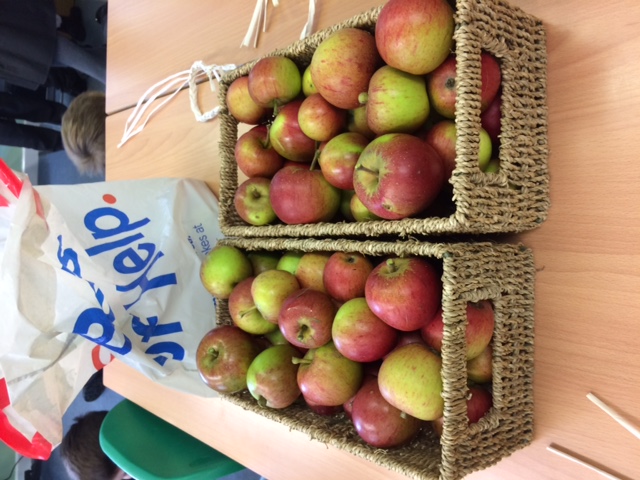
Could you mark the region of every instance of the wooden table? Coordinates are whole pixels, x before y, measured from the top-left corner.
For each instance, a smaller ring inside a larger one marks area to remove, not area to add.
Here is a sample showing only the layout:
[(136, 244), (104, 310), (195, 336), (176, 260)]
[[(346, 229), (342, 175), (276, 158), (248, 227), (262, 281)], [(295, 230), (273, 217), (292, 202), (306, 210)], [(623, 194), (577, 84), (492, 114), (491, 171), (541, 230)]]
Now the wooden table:
[[(534, 249), (538, 272), (536, 286), (535, 442), (489, 469), (468, 476), (473, 480), (595, 480), (603, 477), (545, 451), (547, 445), (554, 442), (632, 479), (640, 472), (640, 443), (584, 397), (590, 390), (640, 424), (640, 322), (640, 161), (640, 64), (636, 61), (640, 50), (640, 3), (634, 0), (599, 2), (592, 0), (510, 0), (544, 21), (548, 32), (548, 88), (551, 189), (552, 206), (548, 220), (539, 228), (516, 238)], [(259, 50), (238, 50), (255, 3), (242, 0), (233, 1), (234, 14), (216, 28), (179, 28), (179, 21), (202, 26), (203, 4), (213, 5), (214, 0), (179, 4), (184, 11), (170, 16), (163, 2), (110, 1), (108, 105), (129, 105), (157, 78), (189, 65), (195, 57), (217, 63), (240, 62), (295, 40), (306, 17), (305, 8), (283, 1)], [(116, 361), (105, 370), (106, 385), (209, 443), (271, 480), (308, 478), (399, 478), (394, 474), (217, 399), (205, 400), (168, 391)], [(117, 150), (127, 112), (107, 117), (107, 176), (109, 180), (158, 176), (187, 176), (206, 180), (214, 192), (218, 193), (217, 123), (196, 124), (184, 91), (149, 123), (144, 132)], [(320, 18), (328, 26), (379, 2), (334, 2), (318, 0)], [(131, 36), (134, 22), (141, 44), (161, 45), (163, 51), (142, 55), (132, 43), (125, 49), (110, 40)], [(165, 58), (167, 68), (145, 78), (150, 68)], [(123, 82), (135, 64), (145, 64), (129, 82)], [(203, 91), (203, 104), (216, 98)], [(144, 11), (146, 16), (135, 19), (129, 15)], [(215, 41), (202, 43), (208, 32)], [(229, 43), (216, 43), (228, 36)], [(173, 28), (165, 28), (170, 18)]]

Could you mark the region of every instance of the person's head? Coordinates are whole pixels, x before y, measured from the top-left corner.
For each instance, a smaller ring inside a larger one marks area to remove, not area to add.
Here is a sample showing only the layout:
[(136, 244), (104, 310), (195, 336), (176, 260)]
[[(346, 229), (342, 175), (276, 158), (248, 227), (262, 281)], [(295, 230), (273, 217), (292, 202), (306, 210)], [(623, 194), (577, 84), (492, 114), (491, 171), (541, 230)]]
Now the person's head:
[(77, 480), (117, 480), (131, 477), (127, 476), (103, 451), (99, 442), (99, 432), (103, 421), (108, 411), (93, 411), (76, 418), (69, 430), (64, 436), (60, 446), (60, 452), (63, 463), (71, 476)]
[(92, 175), (103, 174), (105, 169), (105, 117), (106, 101), (104, 92), (94, 91), (88, 91), (82, 93), (73, 100), (62, 117), (61, 128), (61, 133), (64, 147), (67, 154), (78, 170), (82, 174)]

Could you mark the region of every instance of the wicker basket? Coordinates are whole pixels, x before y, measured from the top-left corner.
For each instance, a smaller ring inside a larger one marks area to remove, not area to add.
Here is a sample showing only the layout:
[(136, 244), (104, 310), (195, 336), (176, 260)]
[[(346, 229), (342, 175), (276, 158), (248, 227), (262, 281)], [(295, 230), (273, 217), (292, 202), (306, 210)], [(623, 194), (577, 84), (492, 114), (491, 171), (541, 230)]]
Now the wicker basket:
[[(530, 443), (533, 429), (533, 345), (534, 265), (531, 250), (519, 245), (479, 243), (430, 244), (413, 241), (393, 243), (373, 241), (293, 239), (235, 239), (222, 239), (223, 244), (232, 245), (247, 251), (257, 250), (276, 251), (334, 251), (357, 252), (376, 257), (391, 255), (416, 255), (441, 262), (443, 287), (442, 300), (445, 328), (442, 352), (442, 367), (445, 427), (440, 442), (428, 427), (410, 444), (401, 448), (385, 450), (368, 446), (359, 438), (349, 420), (342, 414), (327, 417), (316, 414), (300, 403), (282, 410), (263, 408), (246, 392), (234, 395), (224, 395), (225, 399), (296, 430), (309, 434), (313, 439), (330, 444), (415, 479), (453, 480), (496, 463), (502, 458)], [(494, 407), (479, 423), (468, 426), (466, 416), (466, 344), (465, 340), (466, 302), (490, 299), (494, 302), (495, 315), (493, 377), (492, 383)], [(218, 304), (218, 324), (231, 324), (227, 301)]]
[[(250, 226), (237, 215), (232, 199), (238, 186), (238, 171), (234, 156), (234, 149), (238, 134), (238, 123), (223, 106), (220, 118), (221, 138), (220, 222), (222, 230), (227, 236), (250, 237), (291, 237), (362, 236), (464, 233), (474, 234), (523, 231), (536, 227), (546, 219), (549, 204), (547, 159), (546, 56), (545, 34), (542, 22), (500, 0), (457, 0), (456, 5), (456, 21), (455, 38), (457, 62), (457, 89), (456, 122), (458, 131), (456, 168), (451, 178), (453, 205), (439, 216), (388, 221), (322, 223), (302, 225), (277, 224), (264, 226)], [(500, 155), (500, 172), (486, 175), (477, 168), (480, 121), (480, 54), (482, 49), (494, 54), (502, 63), (502, 127)], [(349, 26), (373, 31), (381, 6), (268, 55), (284, 55), (292, 59), (302, 68), (309, 64), (317, 45), (338, 29)], [(251, 62), (225, 76), (220, 85), (220, 105), (225, 106), (226, 93), (231, 82), (241, 76), (248, 74), (255, 62)]]

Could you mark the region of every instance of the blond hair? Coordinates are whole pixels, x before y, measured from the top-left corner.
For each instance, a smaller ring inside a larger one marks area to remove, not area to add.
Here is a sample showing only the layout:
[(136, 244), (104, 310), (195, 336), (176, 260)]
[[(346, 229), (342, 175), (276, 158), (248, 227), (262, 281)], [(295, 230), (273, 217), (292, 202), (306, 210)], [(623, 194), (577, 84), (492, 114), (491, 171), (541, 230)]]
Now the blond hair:
[(104, 92), (94, 91), (88, 91), (82, 93), (72, 101), (62, 118), (61, 127), (61, 134), (65, 151), (78, 170), (80, 174), (95, 175), (104, 174), (105, 168), (105, 106), (106, 100)]

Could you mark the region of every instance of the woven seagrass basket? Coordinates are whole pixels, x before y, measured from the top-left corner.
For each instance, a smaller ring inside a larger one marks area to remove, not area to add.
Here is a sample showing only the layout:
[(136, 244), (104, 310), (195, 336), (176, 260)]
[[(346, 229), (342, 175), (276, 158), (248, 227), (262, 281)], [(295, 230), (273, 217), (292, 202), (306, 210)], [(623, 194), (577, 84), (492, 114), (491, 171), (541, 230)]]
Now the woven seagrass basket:
[[(533, 346), (534, 266), (532, 252), (521, 245), (482, 243), (429, 244), (412, 241), (391, 243), (375, 241), (292, 239), (249, 239), (236, 238), (221, 240), (222, 244), (235, 246), (246, 251), (328, 251), (358, 252), (373, 257), (416, 255), (441, 263), (443, 288), (442, 295), (443, 316), (445, 327), (442, 351), (442, 369), (445, 424), (441, 440), (427, 426), (416, 440), (403, 447), (386, 450), (370, 447), (361, 440), (345, 415), (323, 416), (313, 413), (301, 402), (281, 410), (260, 407), (248, 392), (222, 396), (227, 400), (265, 417), (307, 434), (314, 440), (330, 444), (415, 479), (430, 480), (454, 480), (494, 464), (504, 457), (531, 443), (533, 428)], [(467, 425), (465, 393), (467, 385), (465, 332), (466, 326), (466, 302), (492, 299), (495, 312), (493, 378), (493, 408), (478, 424)], [(226, 300), (218, 303), (218, 324), (232, 324)]]
[[(233, 200), (238, 184), (238, 171), (234, 156), (234, 149), (238, 134), (238, 122), (227, 112), (225, 99), (228, 87), (235, 79), (248, 74), (257, 59), (228, 74), (221, 81), (219, 95), (220, 104), (223, 108), (220, 118), (221, 139), (219, 148), (221, 159), (220, 182), (220, 220), (222, 232), (229, 236), (250, 237), (291, 237), (362, 236), (464, 233), (474, 234), (523, 231), (536, 227), (546, 219), (549, 204), (547, 159), (546, 56), (545, 34), (542, 22), (501, 0), (458, 0), (455, 4), (455, 50), (457, 58), (457, 89), (456, 122), (458, 131), (456, 168), (451, 179), (453, 206), (437, 216), (389, 221), (320, 223), (303, 225), (276, 224), (263, 226), (250, 226), (237, 215)], [(500, 142), (500, 172), (486, 175), (477, 166), (480, 123), (480, 61), (481, 49), (490, 52), (500, 60), (502, 72), (502, 132)], [(309, 64), (317, 46), (335, 31), (344, 27), (356, 27), (373, 32), (381, 6), (269, 54), (287, 56), (296, 62), (301, 69)]]

